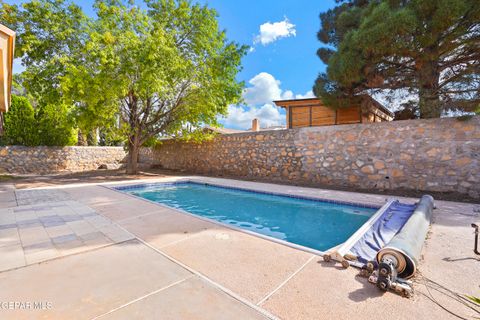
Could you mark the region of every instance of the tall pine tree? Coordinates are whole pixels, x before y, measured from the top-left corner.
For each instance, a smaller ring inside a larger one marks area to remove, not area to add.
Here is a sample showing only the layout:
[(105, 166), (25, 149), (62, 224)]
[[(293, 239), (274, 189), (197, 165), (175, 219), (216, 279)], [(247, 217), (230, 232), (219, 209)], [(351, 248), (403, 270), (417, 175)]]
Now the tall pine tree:
[(480, 8), (478, 0), (354, 0), (346, 1), (338, 0), (338, 6), (320, 15), (322, 27), (318, 34), (318, 38), (325, 46), (317, 51), (321, 60), (328, 65), (326, 73), (321, 73), (314, 84), (314, 92), (329, 105), (337, 107), (348, 105), (360, 95), (366, 93), (381, 93), (386, 96), (403, 95), (414, 98), (422, 118), (431, 118), (438, 117), (445, 111), (451, 110), (472, 111), (480, 105)]

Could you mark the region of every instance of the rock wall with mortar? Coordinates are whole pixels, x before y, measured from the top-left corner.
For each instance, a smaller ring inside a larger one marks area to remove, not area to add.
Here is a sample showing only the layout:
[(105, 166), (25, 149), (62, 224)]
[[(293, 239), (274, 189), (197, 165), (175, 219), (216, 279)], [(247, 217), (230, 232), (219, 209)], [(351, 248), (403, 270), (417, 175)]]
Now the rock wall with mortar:
[(0, 146), (0, 173), (21, 174), (39, 174), (63, 172), (73, 172), (94, 170), (98, 169), (101, 165), (105, 165), (109, 168), (119, 168), (125, 161), (126, 154), (123, 147), (35, 147), (13, 146)]
[(416, 190), (428, 192), (451, 192), (468, 195), (473, 198), (480, 198), (480, 116), (465, 121), (461, 121), (453, 118), (404, 121), (319, 127), (274, 131), (252, 132), (217, 136), (214, 140), (199, 144), (169, 141), (162, 144), (153, 154), (154, 163), (164, 168), (217, 176), (227, 176), (278, 182), (287, 182), (306, 185), (334, 186), (368, 190)]

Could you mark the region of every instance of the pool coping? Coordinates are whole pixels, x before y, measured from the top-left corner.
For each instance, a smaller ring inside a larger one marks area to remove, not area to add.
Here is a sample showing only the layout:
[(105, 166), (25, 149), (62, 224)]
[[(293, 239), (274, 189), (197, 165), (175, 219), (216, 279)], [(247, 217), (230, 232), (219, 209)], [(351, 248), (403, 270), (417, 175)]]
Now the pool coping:
[[(358, 237), (359, 230), (363, 230), (362, 234), (366, 232), (365, 225), (371, 225), (382, 215), (378, 213), (387, 205), (391, 203), (392, 199), (388, 199), (384, 205), (380, 206), (376, 205), (364, 204), (353, 202), (332, 200), (320, 197), (298, 196), (280, 192), (269, 192), (261, 190), (239, 187), (226, 186), (219, 183), (213, 183), (201, 180), (203, 179), (185, 177), (171, 181), (163, 181), (135, 183), (124, 183), (108, 185), (101, 185), (101, 187), (108, 189), (133, 198), (142, 200), (192, 217), (207, 222), (211, 223), (236, 231), (250, 235), (279, 244), (319, 256), (323, 256), (341, 247), (353, 237)], [(208, 218), (194, 214), (179, 208), (175, 208), (161, 203), (150, 200), (122, 191), (126, 189), (138, 187), (139, 188), (148, 185), (173, 185), (180, 183), (192, 183), (208, 185), (217, 187), (251, 192), (255, 193), (282, 196), (298, 199), (303, 199), (321, 202), (357, 206), (367, 208), (377, 209), (377, 211), (348, 238), (343, 242), (324, 251), (311, 248), (283, 240), (258, 233), (227, 224)]]
[(127, 189), (134, 189), (144, 187), (154, 186), (159, 185), (172, 185), (184, 183), (190, 183), (195, 184), (215, 187), (233, 190), (236, 190), (249, 192), (266, 195), (280, 196), (285, 197), (296, 199), (300, 199), (312, 201), (329, 203), (334, 204), (355, 206), (363, 208), (378, 209), (382, 208), (376, 205), (365, 204), (354, 202), (334, 200), (318, 197), (300, 196), (284, 193), (250, 189), (248, 188), (227, 186), (219, 184), (208, 182), (201, 182), (190, 179), (182, 180), (170, 182), (158, 182), (137, 184), (131, 185), (120, 186), (116, 186), (110, 187), (120, 191)]

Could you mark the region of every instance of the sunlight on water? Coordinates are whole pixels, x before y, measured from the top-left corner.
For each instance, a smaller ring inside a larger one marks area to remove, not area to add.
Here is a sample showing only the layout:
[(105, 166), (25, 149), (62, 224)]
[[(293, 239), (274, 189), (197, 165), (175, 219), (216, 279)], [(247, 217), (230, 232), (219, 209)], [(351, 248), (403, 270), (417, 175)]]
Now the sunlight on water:
[(375, 213), (377, 209), (358, 207), (354, 206), (278, 196), (192, 183), (181, 183), (173, 185), (153, 185), (122, 191), (153, 201), (240, 228), (322, 251), (326, 250), (343, 242), (348, 238)]

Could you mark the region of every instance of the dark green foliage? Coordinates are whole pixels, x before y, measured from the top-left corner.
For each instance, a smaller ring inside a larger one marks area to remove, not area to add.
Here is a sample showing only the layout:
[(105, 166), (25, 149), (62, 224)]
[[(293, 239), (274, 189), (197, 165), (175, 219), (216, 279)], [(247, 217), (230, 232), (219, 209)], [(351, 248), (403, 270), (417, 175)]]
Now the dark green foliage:
[(26, 69), (22, 74), (22, 84), (28, 93), (34, 98), (35, 104), (58, 104), (62, 97), (59, 88), (61, 76), (65, 74), (66, 64), (76, 59), (76, 51), (83, 41), (82, 36), (86, 27), (87, 19), (79, 6), (64, 0), (35, 0), (25, 2), (19, 5), (11, 5), (0, 1), (0, 21), (8, 27), (16, 31), (16, 38), (15, 57), (20, 58)]
[(119, 129), (112, 125), (112, 126), (107, 127), (103, 128), (100, 129), (99, 140), (99, 145), (104, 146), (122, 146), (125, 142), (125, 134)]
[(41, 145), (52, 146), (59, 146), (72, 145), (76, 144), (76, 130), (73, 129), (73, 123), (69, 115), (68, 109), (63, 105), (58, 106), (50, 105), (42, 106), (35, 110), (26, 97), (12, 95), (12, 101), (11, 108), (8, 112), (4, 114), (4, 135), (2, 138), (2, 144), (14, 145), (35, 146)]
[(56, 105), (48, 104), (50, 105), (41, 106), (38, 111), (36, 117), (37, 121), (37, 125), (40, 143), (41, 145), (52, 146), (58, 146), (75, 145), (77, 141), (77, 133), (74, 129), (74, 123), (69, 114), (68, 108), (64, 105)]
[(12, 95), (11, 107), (8, 112), (4, 114), (4, 135), (1, 140), (5, 144), (18, 145), (33, 146), (38, 145), (38, 134), (36, 128), (35, 111), (27, 98), (14, 95)]
[(394, 120), (404, 120), (415, 119), (419, 118), (419, 114), (420, 112), (417, 104), (413, 103), (409, 102), (411, 103), (406, 103), (402, 104), (401, 108), (395, 112)]
[(341, 1), (337, 7), (321, 15), (322, 28), (318, 34), (318, 39), (328, 47), (318, 50), (319, 57), (328, 64), (327, 72), (319, 76), (314, 87), (315, 94), (325, 100), (327, 104), (339, 107), (337, 98), (349, 99), (356, 95), (368, 93), (378, 93), (395, 96), (402, 94), (407, 97), (415, 97), (422, 118), (438, 117), (445, 111), (473, 111), (480, 102), (480, 6), (477, 0), (379, 0), (377, 1)]
[(157, 137), (153, 136), (146, 140), (142, 146), (145, 147), (149, 147), (153, 148), (153, 147), (157, 146), (159, 141)]

